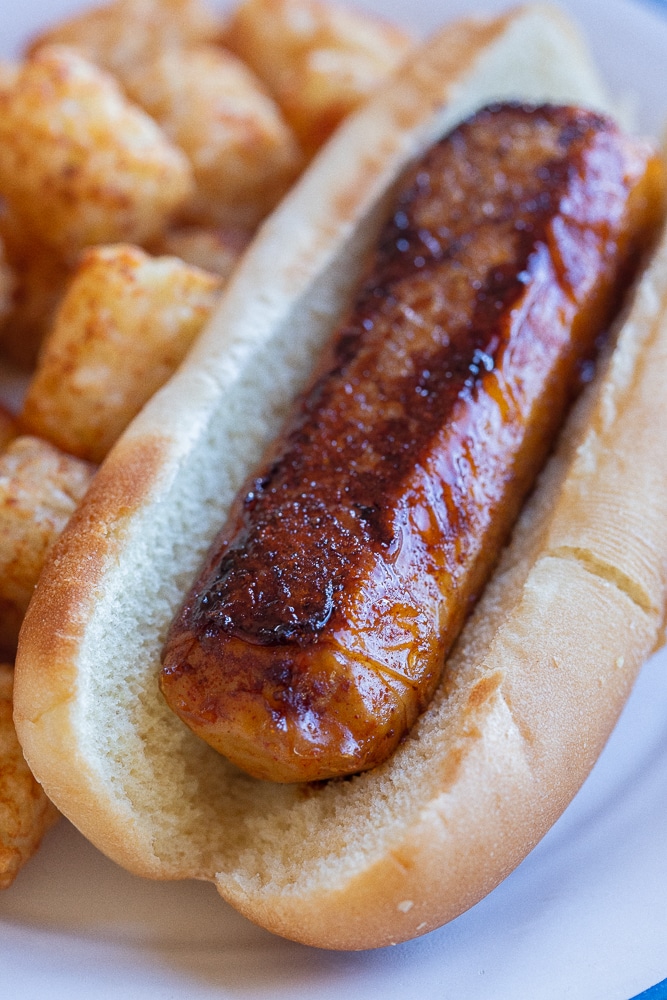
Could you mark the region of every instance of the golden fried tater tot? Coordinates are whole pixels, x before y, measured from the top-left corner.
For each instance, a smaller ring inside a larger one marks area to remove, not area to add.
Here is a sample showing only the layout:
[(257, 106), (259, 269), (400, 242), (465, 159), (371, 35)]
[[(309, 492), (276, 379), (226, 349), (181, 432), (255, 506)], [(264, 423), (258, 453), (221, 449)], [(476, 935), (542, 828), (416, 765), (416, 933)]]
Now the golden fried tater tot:
[(403, 30), (369, 14), (314, 0), (244, 0), (234, 12), (222, 40), (256, 71), (271, 90), (308, 154), (312, 154), (350, 111), (354, 109), (403, 58), (411, 46), (411, 40)]
[(47, 442), (28, 436), (14, 438), (0, 457), (0, 647), (8, 652), (15, 649), (20, 626), (47, 554), (85, 492), (95, 470), (89, 464), (62, 452)]
[(287, 125), (280, 110), (258, 79), (236, 56), (212, 45), (186, 49), (169, 48), (123, 79), (127, 94), (157, 121), (171, 140), (185, 152), (192, 165), (196, 183), (196, 195), (187, 212), (190, 218), (203, 223), (254, 226), (266, 215), (293, 181), (302, 164), (302, 154), (292, 131)]
[(225, 280), (230, 277), (242, 253), (250, 241), (252, 234), (248, 230), (219, 227), (184, 226), (168, 231), (163, 238), (149, 249), (157, 255), (176, 256), (189, 264), (218, 275)]
[(70, 259), (87, 245), (125, 239), (139, 243), (158, 236), (165, 229), (172, 215), (192, 194), (191, 166), (182, 152), (173, 146), (151, 117), (128, 101), (112, 77), (66, 48), (54, 46), (40, 49), (20, 70), (13, 87), (0, 93), (0, 190), (13, 211), (39, 239)]
[(14, 215), (6, 211), (0, 213), (0, 237), (4, 242), (6, 259), (12, 274), (4, 319), (0, 314), (0, 352), (14, 364), (28, 370), (34, 368), (40, 345), (47, 331), (52, 326), (56, 308), (71, 277), (72, 269), (53, 249), (28, 232)]
[(13, 668), (4, 662), (0, 667), (0, 890), (9, 887), (21, 867), (36, 851), (46, 830), (55, 822), (59, 814), (32, 775), (25, 761), (17, 737), (12, 717)]
[(62, 44), (75, 47), (89, 60), (123, 78), (127, 70), (141, 63), (148, 57), (166, 48), (192, 45), (215, 40), (220, 30), (218, 19), (204, 0), (113, 0), (113, 2), (87, 10), (55, 25), (33, 40), (31, 52), (45, 44)]
[(24, 427), (71, 453), (93, 461), (100, 461), (134, 415), (175, 370), (217, 302), (221, 279), (170, 257), (152, 258), (134, 246), (111, 246), (91, 249), (84, 256), (57, 315), (55, 326), (42, 348), (37, 370), (29, 385), (21, 418)]

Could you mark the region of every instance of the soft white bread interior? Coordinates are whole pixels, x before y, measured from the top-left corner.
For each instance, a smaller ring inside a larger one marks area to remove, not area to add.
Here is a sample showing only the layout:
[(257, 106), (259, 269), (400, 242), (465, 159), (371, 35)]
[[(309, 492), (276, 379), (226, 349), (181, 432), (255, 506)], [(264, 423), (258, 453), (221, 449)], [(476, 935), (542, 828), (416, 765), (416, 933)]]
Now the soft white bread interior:
[(597, 756), (662, 625), (667, 557), (667, 435), (654, 409), (667, 378), (667, 240), (641, 284), (614, 355), (573, 415), (567, 433), (451, 660), (435, 701), (388, 763), (360, 776), (315, 788), (267, 784), (245, 776), (198, 739), (168, 710), (158, 690), (159, 655), (166, 631), (238, 486), (276, 431), (293, 395), (306, 381), (318, 348), (338, 318), (379, 224), (392, 183), (411, 159), (476, 107), (499, 98), (567, 101), (604, 108), (604, 96), (576, 33), (558, 13), (541, 6), (517, 9), (500, 18), (455, 24), (424, 46), (386, 89), (345, 125), (264, 227), (229, 288), (215, 319), (180, 372), (140, 415), (112, 452), (49, 563), (24, 624), (17, 663), (16, 724), (29, 764), (59, 808), (100, 848), (131, 871), (158, 878), (211, 878), (224, 896), (256, 922), (296, 940), (331, 948), (369, 948), (412, 937), (453, 918), (497, 884), (531, 849), (576, 792)]

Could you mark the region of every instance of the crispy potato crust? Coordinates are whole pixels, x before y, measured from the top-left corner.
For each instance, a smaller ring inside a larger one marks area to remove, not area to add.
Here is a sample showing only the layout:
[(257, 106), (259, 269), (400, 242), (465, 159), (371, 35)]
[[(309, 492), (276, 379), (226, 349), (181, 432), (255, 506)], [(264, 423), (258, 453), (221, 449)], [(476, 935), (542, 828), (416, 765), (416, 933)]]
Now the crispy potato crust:
[(37, 850), (44, 834), (57, 819), (59, 814), (32, 775), (25, 761), (17, 738), (12, 716), (13, 668), (6, 664), (0, 664), (0, 889), (9, 888), (20, 869)]
[(123, 240), (141, 243), (162, 234), (174, 214), (191, 195), (193, 183), (189, 164), (183, 153), (173, 146), (151, 118), (127, 100), (113, 78), (86, 61), (73, 50), (55, 46), (39, 49), (21, 68), (12, 88), (0, 92), (0, 189), (13, 211), (36, 237), (70, 260), (86, 245)]
[(153, 258), (134, 246), (114, 245), (87, 250), (58, 312), (54, 326), (42, 349), (37, 370), (28, 387), (21, 418), (24, 427), (74, 455), (99, 464), (124, 428), (156, 390), (167, 380), (182, 360), (218, 301), (221, 279), (173, 257)]
[(173, 143), (185, 152), (192, 165), (196, 186), (195, 194), (182, 214), (201, 223), (254, 226), (267, 214), (294, 180), (302, 165), (302, 153), (279, 108), (250, 69), (231, 53), (212, 46), (165, 49), (123, 77), (126, 92), (157, 121)]
[(125, 73), (156, 53), (168, 48), (215, 41), (220, 29), (217, 17), (205, 0), (114, 0), (105, 4), (94, 7), (59, 23), (37, 36), (30, 46), (31, 53), (46, 44), (58, 44), (77, 48), (87, 59), (122, 77)]
[(407, 54), (413, 43), (408, 34), (397, 27), (369, 14), (318, 0), (246, 0), (236, 7), (223, 35), (224, 42), (245, 60), (265, 82), (275, 96), (308, 155), (312, 155), (345, 117), (365, 99)]
[(62, 452), (47, 442), (33, 437), (23, 436), (14, 438), (0, 457), (0, 647), (11, 653), (15, 649), (22, 620), (38, 580), (45, 558), (87, 489), (95, 470), (90, 465)]

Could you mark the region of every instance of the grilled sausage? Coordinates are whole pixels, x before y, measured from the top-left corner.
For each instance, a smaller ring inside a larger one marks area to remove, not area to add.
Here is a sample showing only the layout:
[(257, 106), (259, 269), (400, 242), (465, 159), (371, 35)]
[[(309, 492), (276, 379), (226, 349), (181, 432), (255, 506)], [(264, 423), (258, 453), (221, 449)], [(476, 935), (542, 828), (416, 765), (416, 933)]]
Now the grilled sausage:
[(309, 392), (304, 396), (263, 469), (239, 499), (167, 639), (161, 685), (168, 703), (197, 734), (254, 776), (286, 782), (323, 779), (368, 769), (386, 758), (427, 704), (438, 681), (445, 656), (491, 570), (575, 393), (589, 375), (597, 346), (616, 310), (654, 223), (652, 162), (643, 144), (621, 136), (609, 119), (574, 108), (506, 105), (483, 109), (430, 151), (406, 178), (379, 244), (368, 275)]

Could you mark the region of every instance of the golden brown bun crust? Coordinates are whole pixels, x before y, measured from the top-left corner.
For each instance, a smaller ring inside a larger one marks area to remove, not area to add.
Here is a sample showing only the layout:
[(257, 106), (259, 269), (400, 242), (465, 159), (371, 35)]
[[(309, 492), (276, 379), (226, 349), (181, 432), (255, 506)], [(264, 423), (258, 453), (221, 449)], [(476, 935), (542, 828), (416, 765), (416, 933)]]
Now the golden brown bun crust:
[(524, 857), (575, 794), (606, 740), (642, 662), (656, 644), (663, 624), (667, 563), (667, 438), (654, 409), (667, 375), (667, 241), (639, 290), (616, 352), (573, 416), (563, 442), (450, 661), (437, 698), (387, 764), (348, 781), (331, 782), (319, 789), (272, 785), (247, 778), (199, 741), (170, 713), (158, 695), (159, 651), (170, 621), (248, 466), (255, 463), (309, 370), (318, 347), (342, 309), (356, 269), (375, 233), (386, 193), (407, 161), (479, 104), (503, 97), (583, 101), (597, 86), (571, 28), (541, 8), (526, 8), (492, 21), (459, 24), (429, 44), (386, 90), (344, 127), (260, 233), (228, 289), (219, 313), (179, 374), (145, 409), (112, 452), (46, 569), (22, 630), (17, 668), (16, 723), (28, 761), (53, 800), (96, 845), (134, 872), (160, 878), (196, 877), (215, 881), (221, 893), (251, 919), (287, 937), (327, 948), (368, 948), (414, 937), (457, 915), (490, 890)]

